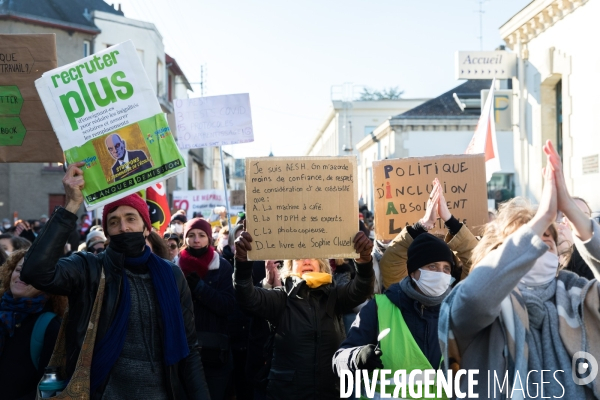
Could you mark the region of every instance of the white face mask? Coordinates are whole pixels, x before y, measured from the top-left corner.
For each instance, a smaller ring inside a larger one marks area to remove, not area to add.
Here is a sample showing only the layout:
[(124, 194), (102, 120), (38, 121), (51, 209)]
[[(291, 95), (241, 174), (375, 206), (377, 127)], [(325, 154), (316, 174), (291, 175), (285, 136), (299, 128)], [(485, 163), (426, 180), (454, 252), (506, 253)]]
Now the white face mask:
[(5, 224), (3, 225), (5, 230), (6, 228), (7, 230), (11, 228), (12, 225), (10, 224)]
[(522, 278), (521, 282), (528, 286), (540, 286), (549, 283), (555, 278), (559, 264), (559, 260), (557, 255), (546, 250), (545, 254), (537, 259), (532, 269)]
[(183, 232), (183, 225), (179, 224), (174, 224), (172, 227), (172, 231), (177, 234), (182, 234)]
[(420, 270), (420, 275), (419, 280), (413, 280), (419, 288), (426, 296), (433, 297), (438, 297), (445, 293), (450, 285), (454, 282), (455, 278), (448, 274), (421, 269)]

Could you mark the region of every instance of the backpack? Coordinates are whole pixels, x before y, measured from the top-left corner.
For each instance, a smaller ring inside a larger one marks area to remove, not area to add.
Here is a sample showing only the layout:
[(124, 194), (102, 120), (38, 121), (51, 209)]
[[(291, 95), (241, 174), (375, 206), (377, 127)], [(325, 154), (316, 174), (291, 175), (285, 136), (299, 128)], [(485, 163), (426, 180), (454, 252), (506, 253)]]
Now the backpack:
[(51, 312), (43, 312), (38, 318), (34, 326), (32, 333), (30, 345), (30, 353), (32, 361), (36, 369), (39, 369), (39, 362), (44, 342), (45, 334), (47, 328), (49, 324), (56, 316), (56, 314)]

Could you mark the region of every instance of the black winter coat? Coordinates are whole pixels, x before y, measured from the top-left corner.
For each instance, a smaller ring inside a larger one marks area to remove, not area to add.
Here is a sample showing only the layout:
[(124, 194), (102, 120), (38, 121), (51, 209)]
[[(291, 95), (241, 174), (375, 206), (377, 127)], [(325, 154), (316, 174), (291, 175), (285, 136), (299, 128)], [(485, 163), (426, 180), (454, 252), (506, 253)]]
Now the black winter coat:
[[(76, 225), (77, 216), (63, 208), (59, 208), (52, 216), (26, 254), (21, 273), (22, 280), (47, 293), (68, 296), (69, 304), (69, 321), (66, 327), (67, 375), (72, 375), (84, 339), (98, 287), (103, 266), (106, 279), (104, 298), (98, 325), (96, 344), (100, 341), (106, 333), (116, 312), (121, 288), (125, 257), (109, 248), (97, 255), (85, 252), (76, 253), (63, 259), (64, 245)], [(179, 293), (190, 354), (175, 365), (165, 367), (167, 390), (171, 399), (209, 399), (198, 347), (191, 295), (188, 285), (179, 267), (171, 263)], [(101, 398), (105, 383), (92, 394), (92, 398)]]
[(358, 265), (356, 278), (346, 285), (338, 286), (331, 284), (312, 289), (307, 286), (306, 282), (296, 277), (286, 278), (285, 286), (271, 290), (254, 287), (251, 276), (252, 262), (235, 262), (234, 284), (238, 301), (243, 308), (257, 316), (265, 318), (276, 326), (276, 332), (273, 357), (267, 390), (269, 399), (307, 399), (322, 400), (339, 398), (338, 378), (333, 374), (331, 361), (333, 355), (345, 337), (342, 315), (363, 302), (372, 294), (374, 276), (372, 262)]

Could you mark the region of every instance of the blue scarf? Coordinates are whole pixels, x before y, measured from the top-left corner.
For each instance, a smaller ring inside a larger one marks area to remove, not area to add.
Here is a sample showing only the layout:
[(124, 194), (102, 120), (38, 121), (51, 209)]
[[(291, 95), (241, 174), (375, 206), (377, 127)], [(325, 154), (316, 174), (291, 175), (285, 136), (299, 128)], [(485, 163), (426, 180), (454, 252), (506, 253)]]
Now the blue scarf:
[(14, 298), (11, 293), (5, 292), (2, 297), (0, 303), (0, 355), (2, 354), (6, 338), (14, 335), (16, 325), (21, 323), (28, 315), (40, 313), (44, 308), (48, 299), (48, 295), (42, 294), (32, 298), (27, 297), (19, 298)]
[[(180, 296), (172, 270), (171, 265), (151, 252), (147, 245), (144, 252), (141, 256), (134, 258), (125, 258), (125, 265), (136, 266), (145, 265), (149, 268), (160, 309), (162, 321), (162, 332), (164, 360), (167, 366), (173, 365), (189, 355), (189, 351), (180, 300)], [(112, 367), (119, 357), (124, 346), (127, 331), (129, 314), (131, 306), (131, 297), (127, 275), (123, 269), (123, 283), (119, 305), (112, 323), (105, 335), (95, 346), (91, 370), (91, 392), (93, 393), (97, 388), (107, 377)]]

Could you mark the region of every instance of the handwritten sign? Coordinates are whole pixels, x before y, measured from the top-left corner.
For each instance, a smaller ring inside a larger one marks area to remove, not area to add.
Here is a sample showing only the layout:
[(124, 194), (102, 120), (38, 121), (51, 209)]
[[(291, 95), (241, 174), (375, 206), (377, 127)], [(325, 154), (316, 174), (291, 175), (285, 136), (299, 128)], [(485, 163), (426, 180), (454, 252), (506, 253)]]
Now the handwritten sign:
[(358, 228), (358, 203), (356, 175), (356, 159), (352, 157), (268, 157), (268, 158), (246, 158), (246, 211), (247, 229), (254, 239), (253, 250), (248, 253), (248, 258), (254, 260), (318, 258), (354, 258), (358, 256), (354, 251), (353, 240)]
[[(385, 160), (373, 162), (373, 168), (375, 191), (375, 215), (376, 237), (380, 239), (393, 239), (405, 226), (413, 224), (424, 216), (430, 192), (433, 188), (433, 180), (437, 177), (441, 183), (448, 208), (452, 215), (476, 232), (487, 222), (487, 187), (485, 177), (485, 163), (483, 153), (473, 155), (451, 155)], [(431, 233), (446, 233), (444, 222), (440, 217)]]
[(245, 143), (254, 141), (249, 94), (241, 94), (223, 95), (189, 99), (175, 99), (174, 105), (178, 136), (178, 147), (184, 149)]

